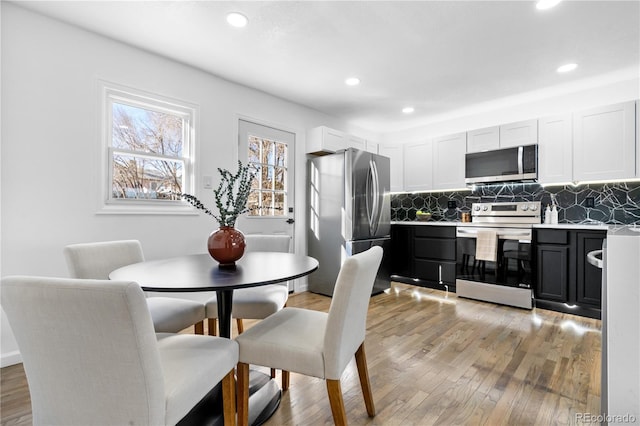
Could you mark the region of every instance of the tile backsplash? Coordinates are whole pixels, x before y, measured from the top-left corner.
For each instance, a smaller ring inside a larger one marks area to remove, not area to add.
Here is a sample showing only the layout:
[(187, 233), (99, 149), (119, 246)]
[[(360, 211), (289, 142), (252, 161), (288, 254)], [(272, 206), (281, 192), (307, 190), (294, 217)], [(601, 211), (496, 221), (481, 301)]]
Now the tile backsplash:
[[(601, 222), (609, 224), (640, 224), (640, 182), (633, 182), (555, 186), (544, 187), (534, 183), (521, 184), (523, 183), (477, 186), (474, 190), (445, 192), (393, 194), (391, 198), (391, 220), (396, 221), (414, 221), (417, 210), (430, 211), (434, 220), (459, 220), (461, 212), (470, 212), (474, 202), (540, 201), (544, 207), (552, 202), (552, 197), (555, 197), (559, 214), (559, 223), (576, 223)], [(593, 198), (594, 207), (587, 207), (587, 198)], [(457, 208), (448, 208), (450, 201), (455, 201)]]

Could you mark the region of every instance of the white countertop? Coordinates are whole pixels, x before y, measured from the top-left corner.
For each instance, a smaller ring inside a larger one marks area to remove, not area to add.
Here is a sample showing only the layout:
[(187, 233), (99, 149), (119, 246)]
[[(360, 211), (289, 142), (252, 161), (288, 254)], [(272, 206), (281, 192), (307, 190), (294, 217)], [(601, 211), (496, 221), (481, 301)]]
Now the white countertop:
[(459, 226), (464, 224), (459, 221), (420, 221), (416, 220), (414, 221), (392, 221), (390, 225), (419, 225), (424, 226), (422, 225), (431, 226)]
[[(560, 229), (575, 230), (579, 229), (592, 230), (600, 230), (609, 231), (614, 229), (627, 228), (633, 228), (633, 225), (610, 225), (602, 223), (584, 223), (580, 224), (568, 223), (561, 223), (559, 224), (534, 224), (532, 228), (541, 229)], [(467, 226), (471, 224), (458, 221), (419, 221), (392, 221), (391, 225), (409, 225), (432, 226)]]
[(640, 226), (636, 225), (610, 225), (608, 232), (608, 236), (609, 235), (628, 237), (640, 237)]
[(586, 223), (582, 224), (562, 223), (559, 224), (534, 224), (533, 227), (537, 229), (566, 229), (573, 230), (577, 229), (596, 230), (602, 230), (607, 231), (611, 227), (616, 225), (609, 225), (602, 223)]

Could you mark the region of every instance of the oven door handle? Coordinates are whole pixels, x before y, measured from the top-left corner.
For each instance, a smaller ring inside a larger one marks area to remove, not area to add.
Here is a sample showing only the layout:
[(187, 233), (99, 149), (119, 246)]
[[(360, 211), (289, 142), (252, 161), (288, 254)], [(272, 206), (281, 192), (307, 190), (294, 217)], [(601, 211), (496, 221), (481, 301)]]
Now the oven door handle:
[[(531, 235), (531, 233), (526, 231), (521, 231), (523, 232), (506, 232), (498, 233), (498, 237), (527, 237)], [(463, 234), (476, 236), (478, 235), (478, 231), (469, 231), (465, 229), (461, 230), (459, 229), (457, 232), (458, 236), (459, 235)]]
[[(526, 237), (526, 239), (530, 239), (531, 233), (527, 231), (520, 232), (500, 232), (497, 234), (498, 238), (504, 238), (502, 239), (511, 238), (517, 239), (520, 237)], [(458, 229), (456, 235), (462, 237), (468, 237), (473, 238), (477, 237), (478, 230), (462, 230)]]

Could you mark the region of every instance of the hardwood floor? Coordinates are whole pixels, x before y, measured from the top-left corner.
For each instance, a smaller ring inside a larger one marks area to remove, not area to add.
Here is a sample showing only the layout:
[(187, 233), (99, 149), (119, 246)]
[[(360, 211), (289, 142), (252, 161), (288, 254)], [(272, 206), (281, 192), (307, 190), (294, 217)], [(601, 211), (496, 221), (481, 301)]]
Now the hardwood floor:
[[(440, 291), (394, 283), (391, 291), (371, 298), (365, 347), (377, 416), (368, 418), (354, 360), (341, 378), (348, 421), (353, 425), (530, 425), (577, 424), (576, 413), (598, 414), (600, 407), (600, 364), (601, 344), (600, 321), (538, 309), (530, 311), (463, 299)], [(324, 381), (292, 373), (290, 387), (283, 397), (280, 407), (266, 425), (333, 424)], [(1, 425), (31, 425), (28, 389), (21, 365), (3, 368), (1, 374)], [(291, 296), (287, 305), (327, 311), (331, 298), (310, 293), (302, 293)], [(245, 327), (251, 327), (252, 321), (246, 321)]]

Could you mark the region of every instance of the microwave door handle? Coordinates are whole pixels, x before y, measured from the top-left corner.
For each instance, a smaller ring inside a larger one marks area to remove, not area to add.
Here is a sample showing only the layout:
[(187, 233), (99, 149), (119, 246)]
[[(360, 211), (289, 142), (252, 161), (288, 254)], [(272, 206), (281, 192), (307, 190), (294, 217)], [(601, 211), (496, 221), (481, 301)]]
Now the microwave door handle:
[(524, 172), (523, 163), (524, 150), (524, 148), (523, 146), (519, 146), (521, 147), (518, 147), (518, 172), (521, 176)]

